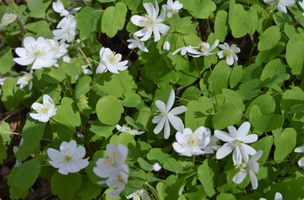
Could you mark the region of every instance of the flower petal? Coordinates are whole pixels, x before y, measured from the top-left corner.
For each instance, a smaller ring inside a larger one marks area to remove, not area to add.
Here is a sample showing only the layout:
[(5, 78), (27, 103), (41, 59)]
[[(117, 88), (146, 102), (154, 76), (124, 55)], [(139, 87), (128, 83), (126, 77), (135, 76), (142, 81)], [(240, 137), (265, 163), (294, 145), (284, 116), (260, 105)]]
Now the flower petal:
[(154, 131), (155, 134), (157, 134), (163, 129), (165, 121), (168, 120), (166, 117), (163, 117), (158, 123), (155, 128)]
[(239, 184), (246, 178), (247, 174), (247, 170), (243, 171), (240, 171), (234, 176), (232, 180), (234, 180), (232, 181), (236, 183)]
[(258, 185), (258, 180), (256, 174), (251, 170), (249, 170), (249, 174), (252, 186), (252, 189), (255, 189), (253, 190), (257, 189)]
[(182, 132), (184, 129), (184, 125), (181, 119), (175, 116), (174, 116), (170, 113), (168, 113), (168, 116), (167, 116), (169, 120), (172, 125), (177, 131)]
[(187, 107), (183, 106), (179, 106), (179, 107), (174, 108), (169, 112), (173, 115), (177, 115), (183, 113), (187, 111)]
[(229, 143), (225, 143), (222, 147), (218, 149), (216, 153), (216, 157), (217, 159), (221, 159), (225, 157), (229, 154), (231, 153), (234, 148), (233, 144)]
[(169, 122), (167, 118), (165, 118), (166, 120), (165, 121), (164, 136), (165, 139), (168, 139), (170, 135), (170, 127)]
[(215, 131), (214, 133), (216, 137), (223, 141), (227, 142), (231, 142), (235, 141), (235, 138), (234, 138), (229, 134), (223, 131), (219, 130), (215, 130)]

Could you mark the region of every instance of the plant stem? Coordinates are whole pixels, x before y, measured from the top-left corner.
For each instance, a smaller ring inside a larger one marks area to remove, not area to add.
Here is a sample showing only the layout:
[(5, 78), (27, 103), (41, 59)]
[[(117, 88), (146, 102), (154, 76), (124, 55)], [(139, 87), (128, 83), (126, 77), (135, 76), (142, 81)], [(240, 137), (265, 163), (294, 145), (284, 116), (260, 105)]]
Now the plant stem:
[(198, 67), (195, 57), (193, 57), (194, 62), (199, 76), (200, 81), (202, 79), (199, 68)]

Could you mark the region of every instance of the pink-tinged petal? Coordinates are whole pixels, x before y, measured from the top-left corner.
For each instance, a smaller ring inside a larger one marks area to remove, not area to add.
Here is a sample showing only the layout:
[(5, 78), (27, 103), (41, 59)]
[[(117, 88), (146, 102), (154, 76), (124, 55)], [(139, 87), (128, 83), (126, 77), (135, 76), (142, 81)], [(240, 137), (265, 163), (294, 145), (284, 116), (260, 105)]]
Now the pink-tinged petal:
[(215, 134), (216, 137), (223, 141), (228, 142), (232, 142), (236, 140), (229, 134), (223, 131), (219, 130), (215, 130), (214, 134)]
[(173, 145), (174, 150), (179, 153), (183, 153), (185, 150), (185, 148), (177, 142), (174, 142)]
[(221, 159), (225, 157), (229, 154), (231, 153), (234, 148), (233, 144), (229, 143), (225, 143), (221, 148), (220, 147), (216, 153), (216, 157), (217, 159)]
[(59, 151), (52, 148), (48, 148), (47, 150), (47, 154), (50, 159), (54, 161), (58, 159), (61, 154)]
[(294, 151), (298, 153), (304, 153), (304, 146), (299, 146), (301, 147), (297, 147)]
[(158, 29), (161, 34), (165, 35), (170, 28), (170, 27), (164, 24), (159, 24), (161, 23), (155, 25)]
[[(152, 30), (147, 30), (145, 27), (146, 31), (145, 34), (140, 40), (140, 41), (144, 41), (148, 40), (151, 36), (152, 34)], [(136, 35), (139, 36), (141, 35)]]
[(249, 170), (249, 174), (252, 186), (252, 190), (253, 188), (254, 190), (258, 188), (258, 180), (256, 174), (251, 170)]
[(170, 134), (170, 127), (169, 122), (167, 118), (165, 118), (166, 120), (165, 121), (164, 134), (164, 138), (167, 139), (169, 138)]
[(228, 126), (227, 128), (230, 134), (234, 139), (238, 139), (238, 133), (237, 129), (233, 126)]
[(154, 6), (150, 3), (144, 3), (143, 6), (147, 12), (148, 14), (148, 15), (152, 16), (153, 20), (154, 18), (153, 19), (155, 12)]
[(287, 14), (287, 10), (286, 6), (280, 3), (277, 4), (278, 10), (279, 11), (281, 11)]
[(15, 58), (12, 60), (20, 65), (25, 66), (31, 64), (35, 59), (35, 57), (30, 57), (26, 58)]
[(238, 130), (238, 135), (237, 139), (242, 140), (243, 142), (243, 140), (248, 134), (250, 130), (250, 124), (249, 122), (246, 122), (242, 123)]
[(170, 112), (169, 111), (172, 107), (174, 103), (175, 97), (175, 93), (173, 89), (171, 89), (167, 104), (166, 108), (166, 112)]
[(87, 159), (89, 158), (85, 159), (79, 159), (77, 160), (73, 163), (77, 168), (82, 169), (83, 169), (88, 166), (89, 163)]
[(163, 117), (160, 113), (160, 115), (156, 116), (152, 119), (152, 121), (154, 124), (159, 123), (160, 120), (164, 118), (164, 115)]
[(286, 6), (291, 6), (295, 4), (295, 0), (280, 0), (280, 3)]
[(167, 116), (169, 120), (172, 125), (177, 131), (182, 132), (184, 129), (184, 125), (181, 119), (175, 116), (174, 116), (170, 113), (168, 113), (168, 116)]
[(257, 141), (258, 140), (258, 136), (255, 134), (249, 134), (251, 135), (247, 135), (245, 138), (244, 137), (242, 141), (245, 143), (252, 143)]
[(161, 113), (164, 112), (168, 112), (167, 108), (166, 107), (165, 103), (159, 100), (156, 100), (155, 104), (157, 108)]
[(163, 129), (165, 121), (168, 120), (166, 117), (163, 117), (158, 123), (155, 128), (154, 131), (155, 134), (157, 134)]
[(23, 44), (26, 49), (29, 48), (30, 48), (30, 46), (36, 43), (36, 41), (33, 37), (29, 36), (25, 38), (24, 37)]
[(118, 150), (122, 157), (123, 162), (127, 159), (128, 155), (128, 149), (125, 145), (119, 144), (118, 146)]
[(239, 171), (233, 178), (232, 180), (234, 180), (232, 181), (236, 183), (239, 184), (245, 179), (247, 175), (247, 171)]
[(59, 168), (58, 172), (61, 174), (66, 175), (69, 173), (67, 169), (67, 165), (63, 165), (63, 166)]
[(53, 161), (49, 161), (49, 164), (53, 166), (55, 168), (61, 168), (64, 164), (65, 163)]
[(169, 112), (173, 115), (178, 115), (187, 111), (187, 107), (183, 106), (179, 106), (179, 107), (174, 108)]

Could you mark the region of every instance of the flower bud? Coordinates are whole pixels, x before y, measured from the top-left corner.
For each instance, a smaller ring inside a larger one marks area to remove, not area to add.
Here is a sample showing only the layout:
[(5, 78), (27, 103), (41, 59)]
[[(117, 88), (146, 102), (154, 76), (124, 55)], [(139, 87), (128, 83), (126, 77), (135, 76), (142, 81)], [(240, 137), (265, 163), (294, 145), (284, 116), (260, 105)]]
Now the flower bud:
[(170, 43), (167, 41), (166, 41), (163, 46), (163, 49), (167, 51), (170, 49)]
[(158, 164), (160, 163), (155, 163), (153, 166), (153, 170), (156, 172), (160, 171), (162, 167)]

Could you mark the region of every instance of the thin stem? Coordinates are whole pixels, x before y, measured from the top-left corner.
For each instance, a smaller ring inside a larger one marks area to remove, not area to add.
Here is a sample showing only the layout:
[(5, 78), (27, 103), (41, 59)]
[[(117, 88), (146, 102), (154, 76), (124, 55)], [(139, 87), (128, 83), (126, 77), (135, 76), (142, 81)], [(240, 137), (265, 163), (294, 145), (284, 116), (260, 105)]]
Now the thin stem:
[(74, 98), (71, 86), (68, 80), (68, 78), (66, 74), (67, 73), (64, 73), (64, 72), (60, 65), (59, 66), (59, 67), (64, 74), (65, 74), (67, 84), (69, 88), (70, 92), (72, 98), (74, 99)]
[(199, 76), (200, 81), (202, 79), (199, 68), (198, 67), (195, 57), (193, 57), (194, 62)]
[(208, 65), (208, 66), (211, 72), (212, 79), (213, 85), (214, 94), (217, 107), (218, 107), (218, 103), (215, 89), (215, 84), (214, 80), (213, 71), (209, 63), (208, 57), (207, 59), (206, 57)]
[(19, 25), (21, 29), (22, 33), (22, 38), (27, 32), (27, 30), (25, 25), (23, 21), (20, 16), (17, 16), (17, 22)]
[(90, 67), (93, 74), (94, 76), (94, 71), (91, 64), (86, 56), (80, 47), (78, 47), (78, 49), (80, 52), (84, 57), (86, 63), (89, 64)]

